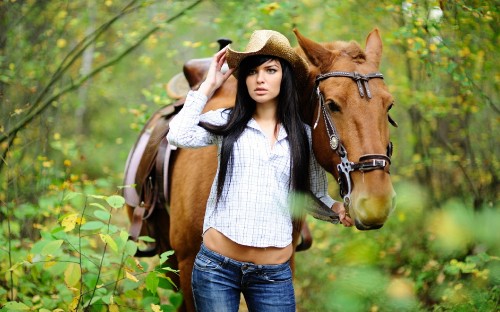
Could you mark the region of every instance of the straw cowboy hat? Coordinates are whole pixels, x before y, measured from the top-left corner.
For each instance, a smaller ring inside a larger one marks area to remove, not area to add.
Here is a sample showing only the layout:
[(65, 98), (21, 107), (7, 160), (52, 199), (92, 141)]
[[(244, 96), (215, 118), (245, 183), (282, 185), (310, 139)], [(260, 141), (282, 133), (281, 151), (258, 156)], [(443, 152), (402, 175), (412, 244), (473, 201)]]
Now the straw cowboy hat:
[(229, 68), (236, 68), (234, 73), (235, 77), (238, 77), (237, 69), (243, 59), (249, 56), (256, 55), (267, 55), (279, 57), (289, 62), (293, 69), (295, 74), (300, 82), (303, 82), (307, 76), (308, 66), (305, 60), (297, 54), (291, 46), (289, 41), (285, 36), (278, 32), (271, 30), (255, 30), (252, 34), (248, 43), (244, 51), (240, 52), (233, 50), (229, 45), (226, 58)]

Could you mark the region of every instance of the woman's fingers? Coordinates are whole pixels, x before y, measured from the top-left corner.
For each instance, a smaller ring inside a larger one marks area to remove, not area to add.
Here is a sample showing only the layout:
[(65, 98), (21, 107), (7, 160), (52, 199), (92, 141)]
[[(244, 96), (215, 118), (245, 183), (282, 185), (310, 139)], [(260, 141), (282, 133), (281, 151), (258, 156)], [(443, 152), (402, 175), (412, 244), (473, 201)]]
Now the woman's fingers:
[(226, 60), (226, 56), (227, 46), (216, 53), (213, 57), (208, 70), (206, 77), (204, 81), (200, 86), (199, 91), (201, 91), (210, 98), (215, 91), (227, 80), (234, 70), (235, 69), (231, 69), (225, 72), (222, 71), (222, 68)]
[(353, 226), (354, 223), (353, 222), (351, 218), (346, 214), (346, 210), (342, 202), (336, 202), (333, 206), (332, 208), (334, 212), (336, 212), (339, 216), (339, 222), (345, 226), (348, 227)]
[(215, 54), (215, 58), (218, 70), (220, 70), (225, 62), (226, 60), (226, 54), (228, 46), (226, 46)]

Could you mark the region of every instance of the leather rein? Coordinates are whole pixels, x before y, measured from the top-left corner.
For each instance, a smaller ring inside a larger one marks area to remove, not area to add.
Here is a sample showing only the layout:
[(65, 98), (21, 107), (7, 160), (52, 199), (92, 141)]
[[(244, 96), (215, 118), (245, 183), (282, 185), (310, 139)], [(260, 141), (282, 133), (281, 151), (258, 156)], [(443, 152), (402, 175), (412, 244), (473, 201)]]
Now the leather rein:
[[(372, 97), (368, 83), (369, 79), (378, 78), (383, 79), (383, 75), (378, 72), (363, 75), (356, 72), (351, 72), (336, 71), (318, 75), (315, 80), (315, 89), (319, 104), (318, 114), (313, 127), (314, 130), (317, 126), (322, 112), (329, 141), (330, 148), (340, 157), (341, 161), (337, 166), (338, 174), (338, 181), (340, 189), (340, 194), (343, 199), (347, 214), (351, 203), (351, 194), (353, 185), (350, 173), (354, 171), (358, 171), (365, 172), (375, 170), (383, 170), (390, 174), (389, 167), (391, 160), (393, 145), (391, 141), (387, 148), (387, 155), (379, 154), (366, 154), (361, 156), (358, 162), (353, 162), (348, 159), (347, 151), (341, 141), (338, 132), (332, 119), (325, 106), (324, 97), (319, 88), (320, 82), (331, 77), (345, 77), (353, 79), (357, 84), (361, 98), (365, 96), (370, 100)], [(389, 117), (390, 123), (397, 127), (397, 124)]]

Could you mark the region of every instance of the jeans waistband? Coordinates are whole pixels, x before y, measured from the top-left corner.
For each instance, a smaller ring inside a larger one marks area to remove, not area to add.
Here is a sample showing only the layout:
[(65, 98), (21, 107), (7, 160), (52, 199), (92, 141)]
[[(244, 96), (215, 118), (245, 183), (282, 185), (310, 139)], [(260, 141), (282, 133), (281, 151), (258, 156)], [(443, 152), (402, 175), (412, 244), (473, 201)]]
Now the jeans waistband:
[(259, 265), (255, 264), (251, 262), (244, 262), (233, 259), (220, 254), (208, 248), (202, 243), (200, 250), (200, 253), (214, 261), (218, 262), (222, 265), (227, 265), (242, 269), (266, 270), (267, 271), (279, 271), (289, 266), (289, 261), (281, 264)]

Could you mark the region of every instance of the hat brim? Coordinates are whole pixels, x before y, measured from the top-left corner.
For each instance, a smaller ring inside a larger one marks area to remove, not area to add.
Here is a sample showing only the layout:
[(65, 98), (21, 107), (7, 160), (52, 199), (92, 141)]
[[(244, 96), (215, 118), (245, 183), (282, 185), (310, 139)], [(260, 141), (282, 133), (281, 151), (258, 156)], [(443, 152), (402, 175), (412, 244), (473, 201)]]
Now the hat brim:
[(296, 53), (291, 47), (276, 40), (272, 40), (272, 36), (260, 44), (253, 47), (244, 52), (239, 52), (233, 49), (230, 45), (227, 51), (226, 60), (229, 68), (235, 68), (233, 75), (238, 79), (238, 68), (242, 60), (249, 56), (258, 55), (267, 55), (281, 58), (287, 61), (291, 65), (299, 83), (303, 83), (307, 79), (308, 73), (308, 66), (305, 60)]

